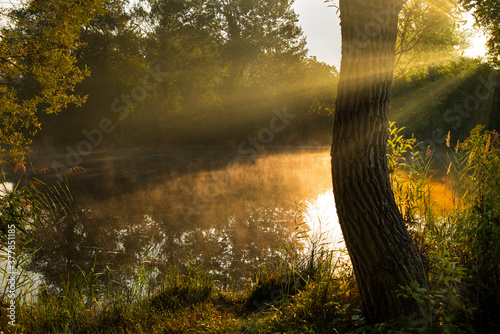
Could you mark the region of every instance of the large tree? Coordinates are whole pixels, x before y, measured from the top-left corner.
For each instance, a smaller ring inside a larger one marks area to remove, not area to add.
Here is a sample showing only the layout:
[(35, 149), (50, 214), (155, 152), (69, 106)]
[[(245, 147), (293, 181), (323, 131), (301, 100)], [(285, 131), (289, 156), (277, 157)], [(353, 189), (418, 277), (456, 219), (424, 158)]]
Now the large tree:
[[(126, 104), (120, 97), (131, 94), (135, 87), (141, 87), (146, 74), (151, 66), (145, 55), (146, 51), (145, 39), (142, 35), (133, 18), (128, 0), (108, 0), (94, 16), (92, 20), (83, 27), (79, 38), (82, 44), (76, 53), (76, 61), (80, 68), (87, 67), (92, 74), (77, 86), (75, 92), (81, 95), (88, 96), (86, 103), (81, 107), (71, 107), (56, 116), (48, 115), (40, 119), (44, 127), (40, 134), (39, 140), (54, 143), (75, 143), (85, 138), (81, 130), (94, 128), (104, 116), (109, 117), (115, 122), (120, 121), (120, 125), (112, 135), (105, 139), (108, 143), (125, 137), (124, 126), (120, 119), (129, 114), (121, 108)], [(154, 90), (148, 86), (147, 94), (151, 94)], [(131, 96), (131, 105), (138, 105)], [(120, 104), (112, 104), (119, 97)]]
[(225, 91), (229, 99), (238, 86), (249, 63), (253, 61), (256, 57), (264, 53), (296, 55), (305, 55), (305, 41), (302, 35), (302, 29), (297, 25), (298, 16), (292, 8), (293, 0), (266, 1), (244, 0), (222, 0), (215, 12), (218, 17), (219, 39), (221, 43), (222, 55), (228, 67), (227, 74), (224, 81)]
[(386, 156), (388, 112), (395, 57), (395, 48), (398, 30), (398, 15), (403, 5), (403, 0), (340, 0), (340, 12), (342, 35), (342, 59), (334, 125), (332, 151), (332, 172), (334, 193), (339, 219), (357, 280), (366, 317), (370, 322), (377, 323), (403, 315), (419, 314), (416, 302), (399, 297), (397, 291), (413, 282), (424, 285), (426, 278), (421, 261), (396, 204), (389, 179)]
[(4, 24), (0, 31), (0, 163), (10, 158), (13, 169), (24, 168), (22, 162), (31, 140), (40, 127), (39, 113), (56, 114), (71, 104), (81, 105), (86, 98), (74, 93), (74, 86), (90, 73), (84, 68), (77, 67), (76, 52), (81, 46), (79, 37), (82, 26), (88, 23), (104, 0), (80, 1), (52, 0), (48, 1), (32, 0), (23, 3), (17, 8), (6, 9), (0, 18)]
[(298, 16), (293, 9), (291, 0), (270, 1), (258, 0), (227, 0), (209, 1), (189, 0), (183, 1), (167, 0), (151, 1), (144, 11), (149, 15), (147, 32), (150, 45), (148, 52), (150, 61), (170, 73), (158, 91), (159, 108), (150, 110), (157, 110), (158, 117), (154, 118), (155, 125), (168, 122), (180, 125), (197, 123), (196, 133), (185, 132), (176, 138), (189, 133), (191, 139), (203, 133), (220, 138), (226, 135), (238, 139), (245, 128), (263, 118), (266, 111), (271, 111), (277, 103), (268, 108), (271, 100), (297, 82), (297, 68), (304, 67), (305, 41), (298, 23)]

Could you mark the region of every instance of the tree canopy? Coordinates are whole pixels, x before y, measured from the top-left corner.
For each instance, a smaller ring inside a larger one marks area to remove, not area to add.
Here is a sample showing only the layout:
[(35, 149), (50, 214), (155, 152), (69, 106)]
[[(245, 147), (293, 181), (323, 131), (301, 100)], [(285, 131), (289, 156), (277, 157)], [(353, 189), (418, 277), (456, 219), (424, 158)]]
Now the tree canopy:
[[(45, 130), (41, 133), (44, 142), (62, 141), (73, 142), (81, 139), (81, 129), (93, 127), (104, 117), (115, 119), (121, 125), (109, 141), (114, 144), (139, 143), (157, 144), (225, 142), (244, 139), (242, 135), (262, 126), (272, 115), (272, 109), (287, 107), (298, 111), (300, 115), (310, 114), (325, 119), (332, 114), (334, 97), (333, 88), (339, 75), (335, 68), (307, 56), (304, 37), (291, 1), (268, 2), (264, 1), (217, 1), (213, 2), (187, 1), (156, 1), (136, 3), (133, 7), (123, 0), (109, 1), (82, 32), (81, 39), (83, 46), (77, 54), (79, 66), (87, 66), (93, 75), (77, 86), (76, 92), (89, 97), (87, 103), (82, 108), (73, 108), (56, 117), (48, 116), (44, 118)], [(166, 73), (156, 85), (148, 85), (147, 94), (137, 102), (132, 95), (134, 89), (141, 86), (151, 70)]]
[(499, 63), (500, 59), (500, 2), (496, 0), (460, 0), (460, 2), (467, 10), (471, 11), (477, 23), (489, 33), (488, 47), (490, 56), (494, 62)]
[(74, 86), (90, 74), (87, 68), (77, 66), (76, 52), (81, 46), (79, 39), (82, 26), (88, 23), (103, 1), (99, 0), (80, 2), (58, 0), (44, 1), (33, 0), (10, 11), (3, 18), (7, 24), (0, 31), (0, 159), (11, 158), (13, 166), (22, 166), (23, 158), (33, 137), (40, 128), (39, 113), (56, 114), (70, 104), (80, 105), (85, 101), (85, 97), (74, 93)]
[(396, 77), (415, 68), (431, 66), (437, 62), (441, 61), (445, 61), (458, 58), (459, 54), (467, 47), (467, 38), (464, 32), (460, 30), (459, 22), (462, 12), (456, 0), (435, 0), (431, 1), (415, 0), (409, 0), (404, 3), (403, 9), (399, 15), (398, 32), (398, 39), (396, 45)]

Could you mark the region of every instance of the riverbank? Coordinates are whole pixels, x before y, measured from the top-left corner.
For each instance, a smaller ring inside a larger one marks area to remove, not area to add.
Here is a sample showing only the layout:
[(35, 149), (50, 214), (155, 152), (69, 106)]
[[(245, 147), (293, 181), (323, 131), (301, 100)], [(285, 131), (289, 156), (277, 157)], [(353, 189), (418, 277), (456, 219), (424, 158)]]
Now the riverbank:
[[(194, 254), (177, 264), (161, 260), (157, 255), (159, 250), (152, 242), (135, 254), (136, 261), (116, 267), (107, 256), (123, 253), (89, 247), (82, 242), (80, 249), (93, 256), (93, 261), (74, 267), (69, 267), (70, 261), (58, 262), (61, 284), (59, 288), (48, 284), (35, 289), (36, 299), (19, 298), (14, 300), (17, 327), (9, 327), (7, 314), (12, 298), (2, 297), (2, 331), (13, 333), (335, 333), (429, 333), (498, 333), (500, 329), (499, 280), (500, 274), (499, 257), (496, 248), (500, 241), (500, 215), (498, 209), (500, 140), (497, 132), (483, 132), (480, 126), (471, 133), (470, 140), (449, 151), (446, 178), (453, 186), (453, 208), (444, 215), (432, 209), (434, 197), (443, 196), (433, 183), (429, 173), (432, 165), (432, 151), (424, 155), (414, 151), (412, 142), (396, 136), (398, 144), (390, 157), (394, 171), (408, 172), (403, 180), (392, 178), (394, 192), (402, 213), (429, 279), (426, 286), (407, 286), (393, 292), (404, 298), (416, 300), (422, 313), (417, 317), (396, 319), (382, 324), (367, 324), (362, 317), (362, 307), (355, 279), (345, 255), (326, 246), (328, 239), (312, 237), (298, 219), (303, 211), (291, 212), (290, 238), (284, 237), (279, 244), (274, 236), (269, 239), (277, 246), (267, 258), (254, 254), (256, 269), (249, 270), (245, 280), (241, 281), (241, 268), (235, 276), (209, 268), (213, 257), (207, 257), (207, 253)], [(240, 263), (248, 263), (252, 251), (268, 252), (268, 248), (234, 242), (229, 246), (228, 239), (197, 228), (200, 236), (212, 238), (213, 244), (207, 251), (220, 246), (221, 256), (215, 258), (229, 268), (236, 268), (233, 255), (237, 254)], [(240, 220), (247, 229), (236, 231), (233, 225), (234, 220), (228, 220), (227, 231), (235, 232), (236, 242), (243, 231), (262, 240), (254, 228), (274, 233), (284, 221), (274, 211), (255, 210), (243, 213), (247, 220)], [(81, 216), (53, 221), (54, 232), (60, 233), (63, 220), (79, 231)], [(274, 156), (266, 165), (271, 172), (279, 171), (272, 162), (283, 162), (283, 157)], [(20, 194), (12, 200), (18, 209), (26, 206), (26, 201)], [(107, 226), (92, 224), (92, 230), (79, 232), (89, 235)], [(304, 253), (299, 240), (308, 240), (312, 247)], [(304, 175), (304, 163), (289, 160), (287, 166), (300, 166)], [(238, 281), (240, 288), (230, 287), (224, 280)], [(55, 262), (37, 261), (37, 265), (55, 266)], [(130, 237), (137, 240), (140, 230), (131, 230)], [(195, 243), (189, 245), (199, 245), (203, 238), (194, 238)], [(71, 259), (82, 254), (64, 253)], [(76, 242), (66, 234), (65, 243)], [(263, 196), (263, 200), (271, 201), (272, 196)], [(62, 250), (57, 243), (54, 254)], [(243, 176), (257, 174), (246, 172)]]

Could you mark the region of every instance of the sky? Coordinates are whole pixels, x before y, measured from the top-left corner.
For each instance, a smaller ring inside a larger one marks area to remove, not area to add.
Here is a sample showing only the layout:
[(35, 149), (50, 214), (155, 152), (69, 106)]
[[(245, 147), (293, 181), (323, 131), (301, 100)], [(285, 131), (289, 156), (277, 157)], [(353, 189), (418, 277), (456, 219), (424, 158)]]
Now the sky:
[(307, 44), (310, 56), (315, 56), (319, 61), (334, 65), (338, 70), (340, 66), (341, 43), (340, 22), (336, 8), (330, 7), (322, 0), (296, 0), (293, 6), (295, 10), (299, 15), (299, 25), (301, 25), (307, 40)]
[[(309, 50), (309, 55), (314, 56), (320, 61), (334, 66), (338, 69), (340, 68), (341, 48), (340, 22), (336, 8), (330, 7), (322, 0), (296, 0), (293, 6), (295, 10), (299, 15), (299, 25), (301, 25), (307, 40), (307, 46)], [(467, 15), (468, 24), (463, 28), (469, 30), (473, 29), (477, 31), (471, 39), (472, 47), (466, 51), (464, 55), (472, 57), (480, 56), (484, 56), (486, 51), (485, 48), (486, 36), (472, 26), (473, 19), (471, 15)]]

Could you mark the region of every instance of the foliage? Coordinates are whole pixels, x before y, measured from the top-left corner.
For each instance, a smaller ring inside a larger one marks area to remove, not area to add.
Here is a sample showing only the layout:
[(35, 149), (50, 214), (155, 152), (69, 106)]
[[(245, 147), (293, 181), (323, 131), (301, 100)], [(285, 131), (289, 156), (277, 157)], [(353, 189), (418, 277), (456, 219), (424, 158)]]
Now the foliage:
[(463, 143), (457, 144), (457, 150), (464, 150), (465, 170), (463, 177), (464, 185), (463, 200), (466, 205), (462, 219), (458, 221), (463, 237), (463, 241), (468, 247), (468, 253), (459, 254), (464, 264), (469, 270), (469, 276), (467, 282), (467, 286), (473, 305), (478, 309), (476, 323), (476, 330), (483, 331), (498, 330), (499, 326), (494, 319), (498, 319), (500, 307), (498, 296), (500, 292), (498, 283), (500, 278), (500, 212), (498, 206), (500, 195), (500, 177), (498, 172), (500, 165), (500, 145), (498, 131), (484, 131), (484, 126), (477, 126), (472, 130), (469, 138)]
[[(81, 48), (75, 53), (80, 68), (87, 67), (93, 74), (76, 87), (76, 94), (89, 97), (87, 103), (80, 109), (72, 108), (56, 117), (49, 115), (38, 119), (44, 126), (38, 141), (49, 144), (76, 143), (84, 138), (82, 130), (95, 128), (103, 117), (110, 118), (119, 125), (118, 130), (104, 143), (125, 144), (183, 144), (232, 143), (245, 139), (242, 135), (267, 126), (274, 108), (285, 105), (299, 117), (287, 133), (280, 133), (276, 140), (301, 143), (313, 133), (323, 145), (329, 141), (338, 75), (337, 69), (307, 57), (302, 33), (297, 23), (297, 17), (289, 1), (268, 3), (251, 1), (244, 2), (154, 1), (149, 4), (142, 2), (127, 6), (127, 0), (114, 0), (106, 3), (103, 7), (84, 28), (80, 36)], [(401, 64), (407, 70), (395, 88), (407, 92), (405, 83), (409, 81), (431, 88), (430, 75), (437, 81), (447, 65), (435, 62), (456, 53), (454, 47), (463, 40), (450, 20), (457, 15), (453, 3), (442, 0), (429, 6), (415, 1), (406, 3), (406, 12), (400, 19)], [(157, 68), (165, 75), (159, 83), (148, 85), (145, 96), (139, 96), (144, 82), (150, 83), (150, 71)], [(412, 131), (419, 135), (418, 126), (424, 127), (423, 117), (429, 114), (427, 108), (423, 113), (414, 107), (416, 122), (410, 122)], [(441, 50), (439, 55), (432, 53), (432, 64), (420, 58), (430, 50)], [(229, 21), (234, 22), (232, 35), (229, 34)], [(397, 118), (400, 125), (407, 117)]]
[(24, 196), (19, 196), (17, 186), (13, 189), (9, 189), (10, 184), (2, 182), (0, 185), (1, 189), (0, 206), (0, 215), (1, 219), (0, 226), (0, 242), (3, 246), (8, 245), (8, 229), (12, 230), (15, 228), (21, 231), (25, 231), (25, 228), (28, 224), (31, 217), (29, 208), (28, 207), (32, 202)]
[(4, 19), (8, 23), (0, 29), (0, 118), (0, 157), (4, 162), (7, 153), (14, 162), (22, 163), (33, 137), (41, 127), (38, 117), (38, 113), (56, 114), (71, 104), (82, 105), (86, 98), (73, 92), (75, 85), (89, 75), (88, 69), (77, 67), (75, 53), (81, 46), (79, 36), (82, 26), (88, 23), (94, 12), (103, 1), (101, 0), (89, 1), (76, 5), (72, 2), (56, 0), (46, 1), (33, 0), (17, 8), (10, 10)]
[(500, 11), (500, 3), (495, 0), (460, 0), (459, 2), (463, 5), (465, 9), (470, 10), (476, 21), (476, 23), (483, 27), (489, 34), (488, 47), (491, 59), (498, 64), (500, 61), (500, 20), (498, 14)]
[[(330, 250), (324, 236), (311, 236), (299, 223), (295, 237), (309, 243), (308, 253), (301, 253), (284, 245), (280, 250), (282, 256), (273, 262), (263, 263), (245, 291), (225, 291), (217, 286), (217, 278), (196, 258), (190, 259), (182, 268), (162, 264), (154, 257), (152, 245), (145, 248), (135, 265), (118, 267), (109, 264), (98, 268), (97, 261), (67, 277), (62, 288), (31, 286), (18, 302), (18, 331), (34, 333), (71, 331), (77, 328), (83, 333), (102, 332), (110, 333), (129, 332), (188, 332), (315, 333), (334, 332), (357, 333), (430, 333), (497, 333), (498, 321), (498, 247), (500, 240), (498, 205), (499, 183), (498, 168), (500, 153), (499, 133), (475, 127), (468, 140), (452, 147), (451, 134), (447, 141), (449, 152), (444, 171), (431, 173), (427, 166), (435, 152), (419, 152), (415, 139), (402, 137), (402, 131), (391, 122), (388, 156), (393, 168), (392, 179), (397, 198), (411, 198), (401, 208), (413, 237), (425, 265), (430, 280), (426, 286), (411, 285), (400, 289), (400, 296), (417, 300), (424, 318), (403, 318), (369, 326), (359, 310), (361, 306), (355, 279), (351, 267), (343, 254)], [(444, 173), (454, 189), (454, 205), (439, 217), (431, 210), (433, 197), (427, 197), (432, 191), (438, 173)], [(413, 172), (414, 177), (402, 177)], [(30, 299), (34, 294), (38, 294), (37, 299)]]
[(399, 19), (398, 39), (396, 49), (396, 69), (395, 76), (399, 76), (410, 70), (417, 68), (425, 68), (434, 64), (436, 60), (443, 61), (457, 58), (459, 52), (466, 48), (466, 36), (459, 29), (459, 25), (455, 22), (459, 21), (461, 13), (460, 9), (456, 0), (436, 0), (430, 1), (412, 0), (405, 3)]
[[(9, 43), (18, 43), (17, 51), (23, 60), (22, 71), (32, 71), (38, 65), (38, 75), (24, 76), (20, 87), (15, 75), (21, 71), (7, 62), (1, 62), (12, 72), (5, 95), (5, 109), (18, 116), (1, 118), (5, 125), (3, 147), (13, 153), (15, 162), (21, 159), (33, 134), (37, 133), (37, 143), (51, 144), (76, 143), (83, 139), (82, 130), (96, 128), (103, 117), (110, 118), (120, 127), (105, 143), (124, 144), (233, 143), (243, 139), (242, 135), (267, 126), (274, 108), (286, 106), (299, 117), (290, 130), (277, 136), (277, 141), (300, 143), (312, 134), (323, 144), (329, 141), (338, 74), (336, 69), (307, 56), (303, 36), (291, 1), (268, 2), (262, 1), (229, 2), (167, 1), (135, 2), (131, 4), (126, 0), (96, 1), (69, 7), (50, 28), (41, 24), (42, 14), (24, 20), (29, 10), (21, 8), (10, 13), (11, 19), (3, 34), (18, 35), (32, 46), (30, 52), (39, 52), (57, 42), (58, 50), (50, 50), (52, 62), (45, 62), (43, 57), (29, 57), (17, 39), (1, 40), (5, 50)], [(427, 4), (417, 1), (407, 1), (400, 20), (400, 69), (408, 69), (394, 88), (407, 92), (407, 81), (434, 89), (432, 80), (438, 80), (443, 72), (441, 64), (434, 62), (456, 54), (455, 47), (464, 40), (450, 21), (458, 15), (453, 1), (441, 0)], [(426, 102), (423, 113), (412, 106), (408, 109), (414, 111), (409, 129), (419, 136), (422, 129), (428, 130), (429, 114), (442, 116), (443, 110), (429, 109)], [(58, 87), (57, 99), (52, 98), (53, 110), (45, 102), (29, 107), (26, 101), (56, 93), (53, 87)], [(157, 68), (163, 73), (167, 73), (160, 83), (150, 84), (150, 71)], [(80, 102), (87, 101), (82, 107), (76, 108), (69, 99), (63, 100), (63, 88), (67, 94)], [(67, 76), (43, 75), (50, 67), (66, 71)], [(37, 93), (32, 89), (45, 89), (35, 82), (41, 77), (46, 78), (47, 94)], [(44, 15), (64, 4), (52, 0)], [(135, 100), (144, 82), (148, 83), (145, 96)], [(419, 96), (418, 101), (439, 102), (443, 100)], [(27, 34), (28, 29), (38, 29), (39, 37)], [(41, 112), (50, 110), (59, 112), (57, 117)], [(421, 57), (431, 53), (431, 63)], [(401, 125), (407, 117), (395, 117)], [(26, 106), (18, 110), (11, 102)], [(40, 36), (45, 35), (51, 36), (52, 43)], [(463, 127), (463, 135), (471, 129)], [(64, 34), (56, 34), (65, 29), (69, 30)], [(72, 26), (63, 23), (71, 20)], [(82, 79), (92, 71), (92, 76)]]
[[(246, 292), (223, 291), (215, 285), (215, 276), (207, 273), (206, 269), (195, 258), (191, 259), (185, 268), (161, 265), (149, 254), (150, 248), (146, 249), (137, 265), (113, 269), (110, 263), (104, 270), (97, 270), (95, 265), (68, 278), (61, 291), (44, 286), (39, 291), (37, 299), (19, 304), (19, 330), (32, 333), (59, 332), (78, 329), (83, 333), (104, 332), (108, 333), (123, 332), (139, 333), (145, 330), (154, 333), (167, 331), (220, 333), (227, 332), (254, 332), (261, 333), (282, 331), (287, 332), (299, 330), (310, 333), (349, 327), (343, 320), (351, 314), (348, 303), (359, 303), (353, 290), (354, 278), (348, 263), (335, 253), (326, 249), (325, 240), (307, 235), (299, 224), (296, 237), (308, 239), (314, 245), (312, 254), (306, 257), (298, 256), (293, 248), (282, 250), (294, 254), (291, 262), (288, 256), (281, 257), (277, 263), (263, 264), (248, 287)], [(120, 270), (131, 270), (130, 275), (125, 280), (120, 274)]]
[[(51, 115), (43, 117), (44, 130), (40, 134), (39, 142), (50, 144), (75, 143), (83, 139), (82, 130), (95, 128), (103, 117), (110, 118), (119, 126), (106, 143), (132, 145), (145, 144), (149, 145), (227, 143), (244, 139), (243, 135), (268, 125), (274, 109), (286, 106), (301, 118), (290, 132), (298, 133), (301, 138), (313, 131), (312, 126), (320, 122), (325, 137), (331, 132), (325, 121), (331, 122), (338, 71), (333, 67), (306, 56), (305, 43), (291, 1), (268, 2), (262, 1), (227, 2), (167, 1), (136, 2), (128, 6), (126, 0), (114, 0), (106, 3), (83, 30), (79, 39), (84, 44), (77, 54), (79, 67), (87, 67), (93, 74), (76, 87), (76, 92), (89, 98), (82, 108), (71, 108), (55, 117)], [(161, 73), (160, 81), (155, 81), (154, 72)], [(276, 139), (285, 141), (284, 132)], [(231, 35), (229, 23), (233, 22)]]
[[(479, 78), (489, 78), (492, 68), (476, 61), (462, 60), (415, 69), (401, 76), (394, 84), (395, 100), (396, 118), (407, 121), (407, 128), (389, 127), (388, 158), (395, 197), (429, 273), (429, 286), (401, 287), (400, 295), (418, 300), (425, 319), (403, 319), (370, 327), (364, 320), (352, 268), (339, 254), (326, 249), (322, 240), (312, 241), (313, 246), (307, 256), (285, 246), (278, 251), (283, 256), (275, 262), (263, 263), (246, 292), (223, 291), (220, 284), (197, 257), (177, 267), (160, 263), (148, 246), (133, 265), (115, 266), (110, 250), (90, 250), (95, 256), (62, 278), (62, 287), (49, 284), (37, 287), (26, 268), (29, 261), (37, 258), (28, 239), (19, 239), (20, 252), (16, 264), (22, 290), (18, 296), (19, 332), (253, 332), (387, 332), (418, 331), (495, 333), (498, 328), (499, 228), (499, 133), (474, 128), (467, 141), (462, 141), (477, 118), (462, 119), (463, 128), (442, 118), (449, 106), (475, 93)], [(305, 56), (302, 35), (289, 1), (202, 2), (198, 1), (150, 1), (151, 7), (127, 9), (128, 1), (117, 0), (106, 2), (98, 12), (97, 2), (71, 2), (51, 1), (40, 11), (41, 1), (32, 1), (25, 7), (11, 12), (11, 26), (3, 27), (0, 48), (2, 119), (6, 130), (0, 134), (0, 140), (11, 155), (13, 170), (23, 169), (22, 157), (29, 139), (42, 122), (48, 143), (76, 139), (83, 127), (90, 129), (109, 112), (115, 100), (139, 115), (122, 121), (120, 143), (135, 143), (137, 138), (158, 143), (217, 141), (227, 127), (234, 129), (228, 140), (247, 134), (249, 128), (268, 125), (272, 108), (285, 102), (303, 115), (292, 125), (298, 133), (314, 133), (323, 126), (330, 132), (338, 73), (335, 68)], [(65, 217), (71, 197), (66, 184), (47, 185), (38, 178), (24, 182), (0, 198), (2, 242), (8, 241), (9, 223), (28, 236), (36, 228), (63, 234), (65, 225), (77, 230), (83, 216)], [(446, 15), (437, 14), (419, 1), (407, 1), (401, 24), (400, 41), (401, 55), (427, 65), (421, 53), (437, 45), (444, 55), (462, 40)], [(436, 214), (433, 184), (444, 173), (453, 190), (451, 211)], [(443, 131), (436, 143), (450, 145), (444, 170), (435, 172), (436, 152), (416, 142), (430, 137), (437, 127)], [(142, 86), (149, 69), (156, 66), (169, 75), (151, 89), (142, 101), (122, 100)], [(40, 113), (56, 113), (84, 101), (87, 94), (89, 102), (77, 113), (62, 113), (57, 119)], [(45, 215), (57, 216), (49, 227), (34, 222), (45, 219)], [(454, 151), (448, 130), (456, 130), (453, 136), (462, 139)], [(494, 94), (479, 109), (495, 109)], [(227, 112), (234, 112), (241, 124), (235, 128)], [(82, 236), (79, 245), (98, 237), (97, 232), (87, 239)], [(416, 132), (416, 137), (404, 138), (407, 132)], [(94, 76), (84, 80), (89, 68)], [(35, 263), (40, 267), (55, 263)], [(75, 237), (94, 231), (83, 231)]]
[[(7, 234), (8, 226), (13, 226), (18, 231), (26, 235), (28, 230), (36, 229), (40, 227), (40, 223), (48, 216), (54, 216), (56, 211), (66, 212), (70, 209), (73, 200), (67, 184), (67, 179), (63, 182), (56, 182), (53, 184), (48, 184), (37, 178), (36, 172), (31, 180), (21, 180), (14, 186), (4, 181), (0, 183), (0, 245), (7, 246)], [(43, 173), (44, 171), (38, 172)]]
[[(151, 25), (147, 40), (151, 48), (147, 53), (147, 58), (154, 64), (158, 64), (163, 71), (169, 72), (169, 76), (159, 88), (151, 112), (144, 115), (144, 121), (162, 129), (172, 123), (182, 126), (187, 123), (195, 122), (197, 130), (193, 133), (189, 128), (178, 133), (173, 131), (170, 140), (224, 140), (225, 135), (234, 140), (248, 124), (259, 124), (278, 105), (287, 104), (290, 109), (295, 101), (290, 101), (290, 90), (299, 92), (296, 82), (302, 79), (307, 68), (302, 61), (305, 55), (305, 42), (300, 28), (297, 24), (298, 18), (291, 5), (292, 1), (221, 1), (203, 4), (198, 1), (190, 1), (174, 4), (167, 2), (153, 2), (146, 14)], [(158, 119), (166, 125), (158, 124)], [(167, 92), (162, 87), (168, 87)]]
[[(182, 275), (176, 268), (166, 268), (161, 274), (161, 285), (154, 284), (159, 273), (149, 260), (146, 251), (144, 260), (138, 265), (133, 267), (134, 275), (130, 281), (122, 281), (109, 268), (101, 272), (97, 272), (94, 267), (73, 276), (71, 285), (67, 284), (59, 294), (49, 289), (41, 289), (35, 304), (25, 304), (20, 315), (21, 329), (33, 333), (60, 332), (78, 330), (83, 333), (105, 332), (110, 333), (126, 331), (137, 333), (146, 331), (153, 332), (190, 330), (208, 328), (208, 323), (217, 320), (211, 318), (218, 314), (221, 318), (232, 310), (223, 310), (226, 306), (239, 310), (237, 298), (216, 290), (213, 286), (211, 278), (199, 268)], [(199, 315), (194, 319), (190, 316), (195, 314)]]
[(414, 137), (407, 139), (401, 134), (405, 128), (397, 128), (394, 121), (389, 124), (388, 153), (388, 166), (395, 197), (406, 224), (410, 226), (415, 225), (418, 220), (425, 219), (432, 216), (431, 212), (430, 193), (429, 189), (430, 179), (430, 164), (432, 152), (428, 151), (423, 154), (418, 150), (416, 140)]
[[(406, 128), (405, 135), (413, 133), (418, 140), (423, 142), (426, 146), (431, 145), (432, 150), (444, 147), (447, 134), (450, 130), (456, 139), (465, 140), (469, 133), (476, 124), (485, 124), (488, 129), (498, 129), (500, 125), (500, 118), (491, 110), (496, 110), (499, 106), (499, 90), (494, 87), (498, 73), (491, 65), (477, 60), (463, 58), (458, 60), (436, 64), (428, 69), (415, 69), (396, 79), (393, 86), (391, 106), (392, 112), (391, 118), (397, 122), (397, 124)], [(430, 81), (429, 71), (433, 73)]]
[[(0, 270), (0, 281), (2, 285), (2, 290), (0, 294), (0, 300), (2, 319), (0, 323), (0, 328), (6, 326), (7, 322), (15, 321), (11, 317), (8, 321), (6, 306), (20, 305), (26, 300), (30, 299), (40, 291), (40, 275), (29, 270), (29, 264), (38, 250), (30, 247), (30, 242), (34, 231), (46, 231), (46, 218), (53, 215), (55, 211), (67, 211), (72, 204), (72, 198), (68, 188), (67, 182), (61, 183), (47, 184), (36, 178), (36, 174), (31, 180), (21, 180), (15, 185), (4, 182), (0, 183), (2, 190), (0, 194), (0, 246), (3, 250), (0, 256), (2, 263)], [(45, 172), (40, 170), (38, 174), (42, 174)]]
[[(425, 208), (433, 205), (430, 195), (433, 191), (428, 172), (421, 174), (420, 181), (413, 179), (407, 181), (412, 185), (402, 190), (410, 189), (428, 196), (424, 204), (425, 215), (421, 214), (422, 204), (417, 197), (412, 199), (415, 206), (402, 206), (402, 215), (419, 218), (407, 221), (415, 242), (423, 258), (429, 277), (429, 285), (425, 287), (412, 286), (402, 288), (401, 293), (404, 297), (416, 298), (425, 316), (422, 322), (411, 322), (406, 325), (423, 332), (433, 329), (452, 333), (470, 332), (493, 333), (498, 330), (498, 323), (494, 320), (498, 317), (499, 303), (494, 296), (498, 294), (499, 260), (497, 249), (500, 241), (498, 205), (499, 186), (498, 171), (500, 155), (499, 144), (499, 134), (495, 131), (483, 131), (484, 126), (477, 126), (472, 130), (468, 139), (452, 148), (450, 133), (446, 141), (447, 147), (452, 151), (448, 153), (448, 160), (445, 164), (448, 181), (452, 187), (453, 206), (443, 213), (440, 218)], [(409, 163), (402, 162), (403, 168), (413, 169), (419, 165), (418, 158)], [(393, 184), (396, 197), (401, 197), (401, 186), (397, 180)], [(396, 136), (396, 141), (403, 143), (404, 139)], [(415, 147), (410, 147), (410, 151), (415, 151)]]

